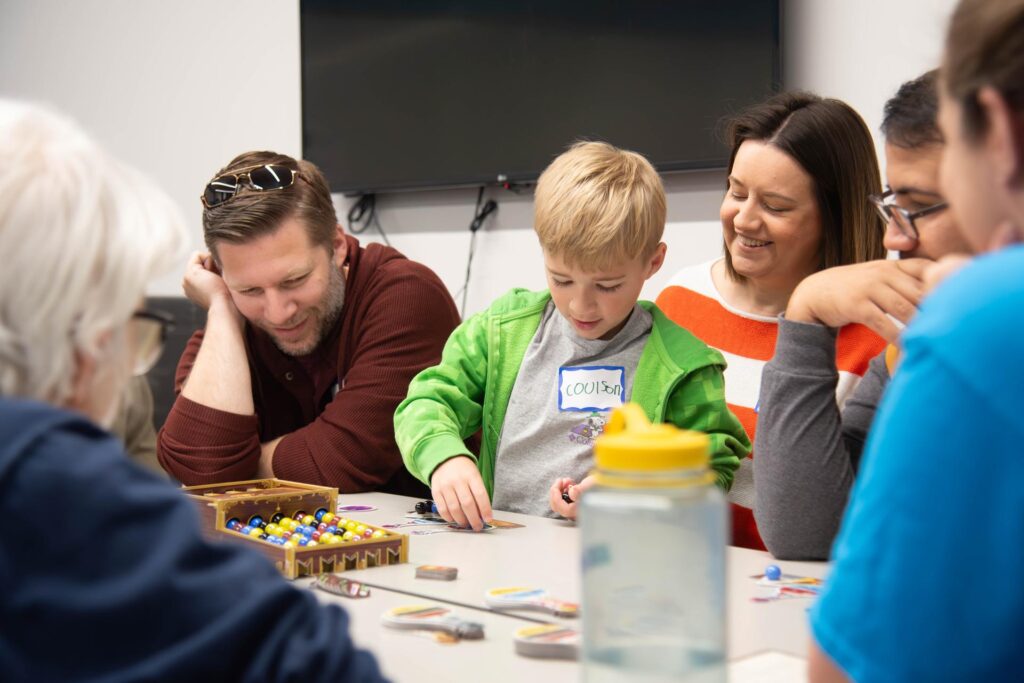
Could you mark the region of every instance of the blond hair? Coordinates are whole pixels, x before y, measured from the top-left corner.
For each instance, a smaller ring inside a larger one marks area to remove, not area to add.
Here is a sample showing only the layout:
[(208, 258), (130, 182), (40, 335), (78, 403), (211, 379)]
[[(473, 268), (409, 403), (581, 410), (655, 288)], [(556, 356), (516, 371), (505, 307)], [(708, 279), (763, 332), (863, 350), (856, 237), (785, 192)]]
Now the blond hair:
[(569, 265), (592, 271), (607, 268), (624, 260), (652, 256), (661, 240), (666, 220), (666, 197), (660, 177), (648, 160), (638, 153), (620, 149), (604, 142), (578, 142), (554, 160), (539, 177), (535, 193), (535, 230), (544, 250), (564, 260)]

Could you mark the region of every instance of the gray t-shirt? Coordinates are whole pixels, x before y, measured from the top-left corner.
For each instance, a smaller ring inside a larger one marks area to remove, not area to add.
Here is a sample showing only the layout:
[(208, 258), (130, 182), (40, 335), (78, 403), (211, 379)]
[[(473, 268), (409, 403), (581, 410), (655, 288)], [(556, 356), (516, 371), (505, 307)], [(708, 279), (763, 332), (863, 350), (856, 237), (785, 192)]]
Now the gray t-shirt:
[(555, 517), (548, 503), (548, 490), (558, 477), (569, 477), (578, 482), (592, 470), (592, 443), (602, 432), (610, 410), (629, 400), (635, 371), (652, 326), (651, 314), (636, 304), (625, 326), (610, 340), (590, 340), (579, 337), (568, 321), (549, 302), (537, 331), (526, 352), (511, 394), (496, 453), (493, 509)]

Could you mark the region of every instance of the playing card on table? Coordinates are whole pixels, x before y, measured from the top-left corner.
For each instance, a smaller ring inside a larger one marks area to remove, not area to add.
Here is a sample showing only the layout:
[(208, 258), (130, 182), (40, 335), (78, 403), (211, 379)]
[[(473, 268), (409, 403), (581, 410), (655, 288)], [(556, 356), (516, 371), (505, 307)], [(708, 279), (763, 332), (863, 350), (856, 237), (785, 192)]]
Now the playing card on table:
[(437, 565), (421, 565), (416, 568), (416, 578), (421, 578), (442, 580), (449, 581), (457, 578), (458, 570), (456, 567)]

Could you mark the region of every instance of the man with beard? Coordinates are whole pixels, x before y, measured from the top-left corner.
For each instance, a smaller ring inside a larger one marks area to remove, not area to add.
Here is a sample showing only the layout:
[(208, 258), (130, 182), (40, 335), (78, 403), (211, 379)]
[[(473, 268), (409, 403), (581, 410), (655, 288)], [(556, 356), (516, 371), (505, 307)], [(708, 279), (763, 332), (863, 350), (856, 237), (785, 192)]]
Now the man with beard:
[(193, 334), (177, 367), (176, 382), (178, 397), (158, 438), (158, 457), (165, 470), (188, 485), (270, 476), (337, 487), (344, 492), (376, 490), (417, 496), (427, 491), (406, 471), (394, 439), (392, 417), (414, 374), (438, 362), (445, 341), (459, 321), (454, 302), (434, 272), (379, 243), (362, 247), (339, 226), (326, 179), (313, 163), (270, 152), (249, 152), (235, 158), (209, 181), (202, 196), (204, 239), (209, 252), (192, 255), (182, 283), (187, 297), (207, 311), (207, 326)]

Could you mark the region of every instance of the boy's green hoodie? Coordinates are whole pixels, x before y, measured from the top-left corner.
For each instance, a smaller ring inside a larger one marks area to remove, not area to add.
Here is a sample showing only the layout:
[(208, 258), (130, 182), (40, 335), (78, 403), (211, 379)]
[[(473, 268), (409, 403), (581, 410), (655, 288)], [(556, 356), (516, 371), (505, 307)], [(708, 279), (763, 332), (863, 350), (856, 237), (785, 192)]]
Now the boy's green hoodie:
[[(439, 365), (423, 370), (412, 380), (406, 399), (399, 405), (395, 414), (395, 437), (409, 471), (429, 486), (432, 472), (445, 461), (461, 454), (476, 461), (489, 495), (493, 498), (495, 457), (509, 399), (523, 359), (551, 296), (548, 290), (533, 292), (516, 288), (495, 301), (488, 309), (463, 322), (448, 339)], [(726, 406), (724, 394), (724, 358), (686, 330), (672, 322), (652, 302), (638, 302), (652, 314), (653, 326), (634, 375), (631, 400), (640, 405), (652, 422), (669, 422), (679, 427), (708, 433), (711, 443), (711, 466), (721, 487), (728, 490), (741, 459), (750, 452), (750, 441), (738, 420)], [(479, 459), (466, 448), (464, 440), (482, 428)]]

